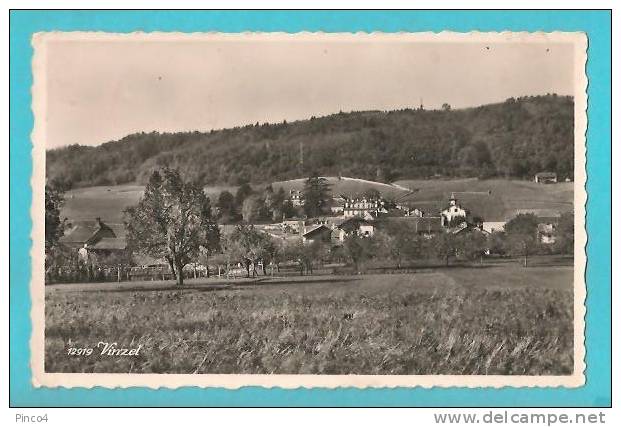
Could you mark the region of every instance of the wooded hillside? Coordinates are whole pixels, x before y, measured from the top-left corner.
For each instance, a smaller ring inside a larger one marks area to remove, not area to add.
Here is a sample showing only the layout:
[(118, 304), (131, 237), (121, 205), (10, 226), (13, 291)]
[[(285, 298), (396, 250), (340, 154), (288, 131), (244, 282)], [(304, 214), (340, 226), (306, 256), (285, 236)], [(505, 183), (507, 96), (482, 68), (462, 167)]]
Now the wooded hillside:
[(424, 178), (432, 176), (459, 177), (470, 176), (531, 178), (533, 174), (543, 170), (557, 172), (560, 178), (573, 177), (573, 98), (552, 95), (512, 99), (501, 103), (460, 110), (425, 110), (371, 111), (343, 113), (291, 123), (259, 124), (208, 132), (162, 133), (138, 133), (95, 147), (75, 145), (47, 151), (47, 177), (65, 180), (72, 186), (111, 185), (130, 183), (144, 183), (153, 169), (162, 166), (179, 167), (187, 176), (204, 184), (238, 184), (242, 182), (270, 182), (306, 176), (313, 172), (323, 175), (342, 175), (388, 182), (400, 179)]

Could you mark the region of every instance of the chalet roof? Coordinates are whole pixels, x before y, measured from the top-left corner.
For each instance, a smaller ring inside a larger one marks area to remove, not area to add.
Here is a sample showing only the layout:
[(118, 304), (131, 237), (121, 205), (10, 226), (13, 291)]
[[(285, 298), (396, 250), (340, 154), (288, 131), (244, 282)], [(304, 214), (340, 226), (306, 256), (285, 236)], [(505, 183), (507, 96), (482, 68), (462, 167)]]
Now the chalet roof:
[(347, 232), (350, 232), (356, 230), (362, 225), (372, 225), (373, 223), (372, 222), (362, 218), (357, 217), (353, 217), (346, 220), (337, 227)]
[(95, 233), (98, 229), (97, 221), (71, 221), (71, 227), (66, 230), (64, 235), (59, 240), (63, 243), (86, 243)]
[(322, 234), (323, 233), (330, 232), (331, 230), (327, 227), (323, 225), (318, 225), (318, 226), (310, 230), (303, 234), (303, 237), (307, 238)]
[(69, 243), (78, 244), (91, 243), (90, 241), (99, 230), (104, 230), (118, 238), (125, 239), (125, 230), (123, 224), (110, 224), (95, 220), (79, 220), (77, 221), (70, 221), (70, 228), (66, 229), (64, 234), (60, 239), (61, 242), (66, 244)]
[(126, 248), (126, 243), (125, 239), (119, 238), (114, 238), (106, 237), (101, 239), (96, 243), (92, 247), (92, 249), (99, 250), (122, 250)]

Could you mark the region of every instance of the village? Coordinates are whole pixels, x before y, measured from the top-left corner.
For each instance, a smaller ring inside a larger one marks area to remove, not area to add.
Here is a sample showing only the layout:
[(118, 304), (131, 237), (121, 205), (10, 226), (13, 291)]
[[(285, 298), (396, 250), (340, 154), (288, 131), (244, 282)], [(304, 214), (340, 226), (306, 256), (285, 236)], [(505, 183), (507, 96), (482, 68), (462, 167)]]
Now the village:
[[(307, 274), (349, 272), (359, 274), (368, 269), (364, 267), (373, 258), (376, 262), (370, 264), (389, 266), (392, 272), (413, 265), (410, 261), (440, 259), (448, 265), (450, 259), (481, 263), (487, 258), (503, 256), (523, 257), (526, 264), (528, 255), (567, 252), (567, 236), (560, 236), (559, 225), (563, 212), (546, 209), (515, 209), (503, 217), (486, 218), (483, 206), (491, 191), (452, 191), (437, 210), (419, 202), (416, 189), (396, 196), (386, 196), (372, 186), (356, 193), (334, 195), (326, 185), (319, 197), (317, 209), (304, 209), (310, 197), (303, 189), (290, 189), (285, 193), (280, 189), (283, 208), (266, 214), (269, 220), (250, 214), (238, 215), (238, 220), (218, 221), (219, 240), (218, 249), (196, 259), (189, 259), (183, 269), (183, 276), (189, 279), (215, 276), (231, 278), (262, 274)], [(64, 262), (47, 269), (46, 275), (47, 283), (84, 281), (101, 282), (109, 281), (168, 280), (175, 278), (175, 268), (163, 257), (157, 258), (130, 248), (127, 241), (126, 225), (112, 222), (98, 216), (92, 220), (63, 220), (64, 231), (58, 242), (65, 252)], [(227, 250), (226, 240), (236, 233), (255, 233), (261, 243), (257, 248), (245, 248), (244, 252), (253, 253), (253, 257)], [(518, 240), (508, 239), (505, 227), (508, 222), (521, 222), (530, 220), (535, 234)], [(533, 182), (543, 185), (557, 183), (556, 173), (544, 172), (534, 176)], [(238, 190), (239, 211), (247, 212), (252, 190)], [(260, 198), (260, 204), (270, 204), (276, 198), (270, 185), (267, 199)], [(224, 220), (220, 205), (214, 203), (214, 216)], [(352, 242), (362, 243), (352, 249)]]

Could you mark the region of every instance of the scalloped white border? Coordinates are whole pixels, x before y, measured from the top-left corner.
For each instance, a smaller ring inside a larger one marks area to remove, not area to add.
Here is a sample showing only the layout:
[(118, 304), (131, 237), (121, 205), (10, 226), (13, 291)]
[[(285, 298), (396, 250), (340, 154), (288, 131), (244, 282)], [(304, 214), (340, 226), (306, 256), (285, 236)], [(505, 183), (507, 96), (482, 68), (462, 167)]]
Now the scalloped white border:
[[(185, 386), (236, 388), (251, 386), (291, 388), (382, 387), (495, 387), (579, 387), (585, 383), (585, 343), (584, 339), (586, 286), (585, 279), (587, 234), (585, 229), (586, 207), (586, 180), (587, 78), (585, 70), (587, 57), (587, 37), (585, 33), (545, 32), (505, 32), (378, 33), (254, 33), (186, 33), (140, 32), (121, 34), (97, 32), (50, 32), (34, 34), (32, 41), (34, 51), (33, 62), (32, 108), (34, 116), (32, 143), (33, 174), (31, 180), (33, 199), (31, 211), (32, 223), (32, 277), (30, 286), (32, 302), (31, 317), (32, 324), (31, 355), (32, 382), (35, 387), (87, 387), (125, 388), (137, 386), (155, 388), (175, 388)], [(46, 76), (47, 42), (61, 40), (85, 41), (90, 40), (132, 41), (193, 40), (209, 41), (223, 39), (303, 41), (307, 40), (354, 41), (367, 39), (390, 42), (394, 40), (431, 43), (438, 42), (481, 42), (532, 43), (565, 42), (574, 44), (575, 93), (574, 97), (575, 137), (574, 207), (575, 217), (574, 294), (574, 374), (566, 376), (511, 376), (423, 375), (294, 375), (200, 374), (126, 374), (46, 373), (44, 369), (44, 304), (45, 300), (44, 277), (44, 215), (46, 96)]]

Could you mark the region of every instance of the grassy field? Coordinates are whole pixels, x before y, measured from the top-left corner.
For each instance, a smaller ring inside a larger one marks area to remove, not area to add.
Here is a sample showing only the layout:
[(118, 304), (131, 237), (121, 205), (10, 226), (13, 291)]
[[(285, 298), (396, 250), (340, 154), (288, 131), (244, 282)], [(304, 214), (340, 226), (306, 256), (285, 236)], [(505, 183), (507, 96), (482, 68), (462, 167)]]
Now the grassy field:
[[(46, 334), (45, 367), (50, 372), (263, 373), (362, 374), (569, 374), (573, 368), (573, 300), (571, 267), (538, 267), (523, 269), (516, 265), (481, 268), (453, 268), (421, 273), (332, 277), (267, 278), (229, 282), (222, 280), (189, 281), (183, 290), (162, 282), (100, 285), (60, 285), (46, 287)], [(66, 355), (69, 347), (95, 346), (100, 341), (116, 341), (121, 346), (143, 346), (138, 357), (104, 357), (96, 352), (88, 357)]]
[[(527, 209), (560, 212), (573, 210), (573, 182), (544, 185), (526, 181), (497, 179), (481, 180), (474, 178), (462, 179), (408, 180), (398, 181), (394, 184), (416, 190), (411, 199), (418, 207), (431, 212), (438, 211), (444, 207), (452, 192), (457, 192), (456, 196), (466, 207), (487, 221), (504, 221), (519, 209)], [(458, 192), (480, 192), (484, 194), (466, 194)]]
[[(408, 194), (408, 189), (418, 190), (407, 198), (416, 206), (430, 212), (437, 212), (444, 207), (452, 191), (491, 191), (490, 195), (457, 194), (465, 206), (488, 221), (501, 221), (517, 209), (544, 209), (556, 211), (564, 211), (571, 210), (573, 205), (573, 183), (563, 183), (551, 185), (542, 185), (527, 181), (462, 179), (446, 180), (439, 179), (398, 181), (393, 184), (387, 184), (350, 178), (339, 179), (334, 177), (328, 177), (333, 194), (358, 194), (371, 187), (379, 190), (385, 197), (396, 198)], [(122, 223), (122, 209), (137, 203), (145, 187), (134, 185), (121, 185), (80, 188), (68, 191), (61, 216), (76, 220), (91, 220), (98, 217), (113, 223)], [(287, 192), (291, 189), (302, 190), (305, 179), (298, 179), (273, 183), (274, 190), (283, 187)], [(224, 189), (234, 192), (237, 188), (224, 186), (205, 187), (206, 192), (214, 201)]]
[[(343, 177), (340, 179), (337, 177), (326, 177), (333, 195), (341, 195), (339, 194), (350, 195), (361, 194), (370, 188), (378, 190), (384, 197), (391, 198), (395, 198), (406, 194), (410, 192), (408, 188), (397, 185), (383, 183), (348, 177)], [(275, 182), (272, 184), (275, 190), (281, 187), (287, 192), (291, 189), (303, 190), (306, 178)]]
[[(125, 208), (137, 204), (144, 191), (144, 186), (136, 185), (119, 185), (117, 186), (103, 186), (79, 188), (68, 191), (65, 196), (65, 203), (61, 212), (61, 218), (66, 217), (73, 220), (93, 220), (97, 217), (101, 217), (104, 221), (114, 223), (122, 223), (123, 219), (122, 213)], [(226, 189), (235, 193), (235, 187), (215, 186), (212, 187), (205, 187), (205, 192), (214, 200), (216, 200), (220, 192)]]

